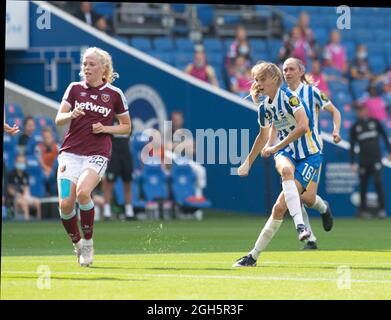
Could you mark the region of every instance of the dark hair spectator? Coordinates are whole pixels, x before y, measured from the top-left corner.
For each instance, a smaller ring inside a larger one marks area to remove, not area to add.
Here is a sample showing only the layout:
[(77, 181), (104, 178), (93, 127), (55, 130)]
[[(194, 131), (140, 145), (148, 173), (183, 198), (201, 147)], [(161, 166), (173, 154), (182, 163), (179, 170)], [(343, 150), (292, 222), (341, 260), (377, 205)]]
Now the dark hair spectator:
[(219, 87), (218, 82), (216, 77), (215, 72), (213, 67), (207, 63), (207, 60), (206, 55), (204, 51), (200, 49), (197, 49), (194, 54), (194, 58), (193, 62), (188, 65), (185, 69), (185, 72), (201, 80), (209, 83), (213, 85)]

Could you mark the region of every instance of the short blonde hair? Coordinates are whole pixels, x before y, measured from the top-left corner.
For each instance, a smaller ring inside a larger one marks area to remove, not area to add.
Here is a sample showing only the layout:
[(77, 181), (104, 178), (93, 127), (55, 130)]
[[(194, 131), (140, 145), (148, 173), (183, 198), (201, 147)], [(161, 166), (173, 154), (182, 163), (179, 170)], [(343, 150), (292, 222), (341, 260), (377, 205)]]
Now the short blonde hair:
[(250, 95), (251, 95), (254, 102), (255, 103), (259, 103), (259, 97), (260, 93), (259, 88), (255, 80), (256, 77), (262, 75), (267, 75), (267, 76), (272, 78), (278, 87), (279, 86), (283, 83), (283, 75), (280, 69), (276, 64), (270, 62), (262, 61), (261, 61), (252, 67), (251, 72), (252, 77), (254, 80), (250, 89)]
[[(104, 72), (103, 73), (103, 79), (107, 81), (108, 83), (112, 83), (116, 78), (120, 78), (118, 73), (113, 71), (113, 67), (112, 58), (110, 54), (106, 51), (97, 47), (90, 47), (88, 48), (82, 52), (81, 57), (81, 65), (82, 65), (84, 57), (89, 54), (94, 53), (98, 58), (100, 62), (105, 68)], [(82, 71), (78, 74), (84, 78), (84, 75)]]

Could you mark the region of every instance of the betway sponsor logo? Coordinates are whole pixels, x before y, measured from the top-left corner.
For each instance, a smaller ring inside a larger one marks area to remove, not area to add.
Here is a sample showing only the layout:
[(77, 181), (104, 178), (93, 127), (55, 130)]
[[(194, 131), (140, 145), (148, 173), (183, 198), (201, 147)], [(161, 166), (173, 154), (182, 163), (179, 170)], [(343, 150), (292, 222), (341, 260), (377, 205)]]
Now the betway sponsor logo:
[(77, 100), (75, 103), (75, 107), (79, 107), (85, 110), (89, 110), (95, 112), (97, 112), (103, 115), (103, 117), (107, 117), (111, 111), (109, 108), (93, 104), (92, 102), (83, 102), (79, 103)]

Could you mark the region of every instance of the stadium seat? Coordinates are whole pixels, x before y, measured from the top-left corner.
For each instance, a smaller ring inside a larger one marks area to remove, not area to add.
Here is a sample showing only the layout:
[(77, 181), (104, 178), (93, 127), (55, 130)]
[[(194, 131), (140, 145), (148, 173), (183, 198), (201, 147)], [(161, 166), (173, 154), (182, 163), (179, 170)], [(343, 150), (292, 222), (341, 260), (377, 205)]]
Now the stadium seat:
[(123, 181), (122, 179), (118, 177), (114, 183), (113, 192), (114, 198), (115, 196), (115, 201), (117, 205), (121, 206), (125, 205), (125, 198), (123, 185)]
[(348, 92), (349, 88), (348, 83), (345, 83), (341, 81), (335, 80), (330, 80), (332, 81), (328, 81), (328, 85), (332, 93), (333, 98), (337, 93), (341, 92), (343, 93)]
[(173, 53), (167, 52), (162, 52), (158, 50), (155, 50), (150, 52), (151, 55), (161, 61), (170, 64), (174, 65), (174, 58)]
[(211, 202), (203, 197), (196, 197), (196, 178), (195, 174), (193, 170), (190, 166), (187, 159), (181, 156), (181, 158), (174, 160), (172, 166), (172, 187), (173, 197), (176, 204), (180, 207), (181, 211), (188, 212), (193, 212), (199, 209), (211, 207)]
[(213, 5), (207, 4), (196, 4), (196, 6), (197, 16), (203, 26), (208, 27), (212, 26), (212, 25), (214, 21), (214, 10)]
[(174, 62), (175, 66), (181, 65), (185, 65), (185, 66), (193, 61), (193, 53), (191, 52), (176, 52), (178, 53), (174, 53)]
[(386, 69), (386, 62), (383, 55), (377, 54), (373, 55), (369, 55), (368, 60), (368, 62), (373, 73), (378, 74), (379, 74), (383, 73)]
[(139, 177), (135, 177), (131, 184), (132, 194), (132, 204), (134, 209), (136, 213), (141, 211), (145, 211), (146, 203), (141, 195), (141, 180)]
[(50, 127), (57, 142), (58, 140), (58, 138), (57, 127), (53, 118), (48, 116), (35, 116), (34, 118), (36, 125), (36, 130), (39, 132), (41, 132), (44, 127)]
[(206, 52), (217, 52), (219, 53), (223, 51), (224, 49), (223, 43), (218, 39), (214, 38), (206, 38), (203, 40), (203, 44)]
[(131, 145), (130, 143), (131, 152), (133, 159), (133, 163), (135, 171), (141, 171), (143, 166), (143, 164), (141, 158), (141, 152), (145, 146), (149, 143), (149, 137), (144, 134), (141, 132), (136, 132), (132, 135), (131, 140)]
[(153, 161), (153, 157), (151, 161), (145, 161), (141, 177), (142, 181), (142, 188), (146, 201), (160, 201), (169, 199), (168, 178), (162, 167), (160, 163), (160, 159), (157, 159), (157, 161)]
[(24, 119), (23, 117), (7, 117), (7, 122), (11, 127), (15, 125), (17, 125), (19, 127), (20, 131), (23, 131)]
[(29, 140), (28, 140), (25, 151), (26, 155), (34, 155), (35, 153), (35, 149), (38, 143), (42, 142), (43, 140), (40, 131), (36, 130)]
[(194, 42), (188, 38), (177, 38), (175, 41), (175, 46), (177, 50), (177, 52), (188, 52), (193, 53), (194, 51)]
[(22, 108), (22, 107), (17, 104), (11, 103), (3, 105), (5, 106), (6, 117), (15, 117), (24, 118), (24, 114)]
[(213, 66), (213, 67), (217, 68), (221, 68), (224, 62), (224, 57), (222, 53), (216, 53), (208, 52), (207, 55), (207, 62)]
[(152, 50), (152, 45), (150, 39), (146, 37), (134, 37), (130, 40), (130, 44), (141, 51), (147, 51)]
[(107, 2), (93, 2), (93, 11), (103, 16), (107, 19), (108, 19), (112, 20), (113, 18), (115, 7), (115, 3)]
[(265, 40), (255, 39), (250, 39), (249, 41), (251, 49), (253, 50), (260, 51), (267, 51), (268, 49), (268, 45), (266, 41)]
[(15, 166), (15, 160), (17, 152), (16, 146), (17, 142), (17, 137), (9, 135), (10, 134), (4, 134), (3, 137), (3, 159), (5, 163), (6, 167), (8, 171), (13, 170)]
[(42, 168), (39, 162), (39, 161), (35, 155), (27, 155), (26, 158), (26, 171), (29, 175), (29, 179), (30, 191), (33, 196), (38, 197), (43, 197), (46, 195), (45, 186), (45, 179)]
[(354, 99), (358, 99), (362, 97), (367, 91), (369, 84), (369, 80), (352, 80), (350, 83), (353, 96)]
[(166, 37), (158, 37), (153, 40), (153, 45), (155, 49), (155, 51), (165, 52), (169, 52), (173, 51), (174, 47), (173, 41), (170, 38)]

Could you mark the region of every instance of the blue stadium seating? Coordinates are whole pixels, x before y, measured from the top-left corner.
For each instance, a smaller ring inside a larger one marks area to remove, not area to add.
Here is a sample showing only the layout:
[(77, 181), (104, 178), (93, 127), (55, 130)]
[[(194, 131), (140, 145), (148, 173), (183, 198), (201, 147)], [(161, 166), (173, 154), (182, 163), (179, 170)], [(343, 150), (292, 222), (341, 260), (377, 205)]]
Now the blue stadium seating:
[(379, 54), (375, 54), (373, 55), (369, 55), (368, 60), (369, 65), (373, 73), (378, 74), (383, 73), (386, 69), (386, 62), (384, 56)]
[(107, 2), (93, 2), (93, 11), (103, 16), (107, 19), (108, 19), (112, 20), (113, 18), (115, 7), (115, 3)]
[(351, 83), (350, 82), (352, 92), (354, 99), (358, 99), (364, 95), (362, 94), (365, 94), (368, 88), (369, 84), (369, 80), (352, 80)]
[(141, 195), (141, 181), (140, 177), (135, 177), (133, 181), (132, 182), (131, 188), (132, 190), (132, 204), (135, 211), (135, 212), (144, 211), (146, 206), (146, 203)]
[(175, 44), (177, 51), (182, 52), (189, 52), (193, 53), (194, 51), (194, 45), (193, 41), (187, 38), (178, 38), (175, 40)]
[(17, 138), (16, 136), (12, 136), (8, 134), (4, 134), (3, 137), (3, 159), (5, 163), (6, 167), (8, 171), (14, 169), (15, 164), (15, 160), (17, 152), (16, 147), (17, 142)]
[(214, 21), (214, 10), (213, 5), (207, 4), (197, 4), (196, 7), (197, 15), (203, 26), (209, 27), (212, 26), (212, 25)]
[(185, 158), (179, 158), (181, 159), (174, 160), (172, 166), (172, 188), (173, 196), (175, 203), (179, 205), (182, 210), (190, 209), (190, 210), (194, 211), (198, 209), (210, 207), (211, 204), (209, 200), (202, 198), (197, 201), (192, 200), (196, 195), (196, 177), (194, 172), (190, 166)]
[(185, 66), (193, 61), (193, 55), (195, 55), (191, 52), (177, 52), (179, 53), (174, 53), (174, 63), (177, 68), (180, 64), (180, 66), (185, 65)]
[(203, 41), (203, 46), (204, 44), (205, 51), (212, 52), (222, 52), (224, 49), (223, 43), (218, 39), (214, 38), (205, 38)]
[(254, 39), (250, 39), (249, 42), (252, 50), (261, 51), (267, 51), (268, 49), (268, 45), (266, 41), (267, 40)]
[(29, 179), (30, 191), (33, 196), (38, 197), (43, 197), (46, 195), (45, 186), (45, 179), (42, 168), (36, 156), (34, 155), (29, 155), (27, 156), (26, 157), (26, 171), (29, 175)]
[(142, 186), (146, 202), (147, 201), (153, 201), (164, 200), (169, 198), (168, 177), (165, 173), (160, 163), (160, 158), (156, 162), (152, 161), (145, 161), (141, 177), (142, 179)]
[(149, 54), (150, 54), (154, 57), (166, 63), (170, 64), (174, 64), (174, 58), (172, 54), (173, 53), (168, 52), (164, 52), (154, 50), (149, 52)]
[(141, 157), (141, 152), (145, 146), (149, 143), (149, 137), (144, 134), (141, 132), (135, 132), (131, 137), (131, 145), (130, 143), (131, 153), (133, 158), (133, 162), (134, 168), (137, 172), (137, 170), (142, 170), (143, 165)]
[(3, 105), (5, 106), (6, 117), (15, 117), (24, 118), (24, 114), (21, 106), (17, 105), (19, 104), (9, 103), (11, 104), (7, 104)]
[(147, 51), (152, 50), (152, 46), (151, 41), (148, 37), (134, 37), (130, 40), (130, 44), (136, 48), (142, 51)]
[(169, 52), (173, 50), (174, 49), (174, 45), (172, 40), (170, 38), (164, 37), (158, 37), (153, 40), (153, 44), (156, 51), (167, 52)]

